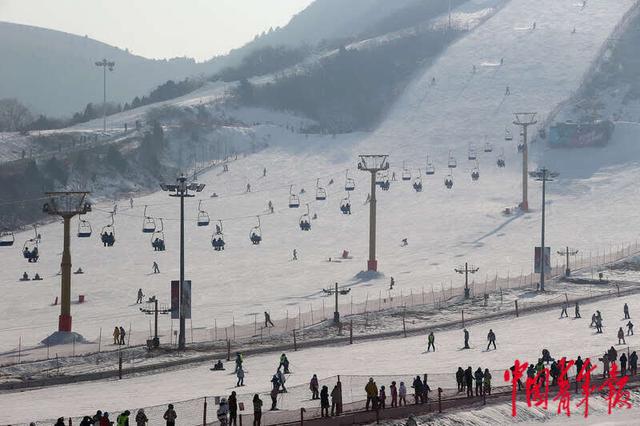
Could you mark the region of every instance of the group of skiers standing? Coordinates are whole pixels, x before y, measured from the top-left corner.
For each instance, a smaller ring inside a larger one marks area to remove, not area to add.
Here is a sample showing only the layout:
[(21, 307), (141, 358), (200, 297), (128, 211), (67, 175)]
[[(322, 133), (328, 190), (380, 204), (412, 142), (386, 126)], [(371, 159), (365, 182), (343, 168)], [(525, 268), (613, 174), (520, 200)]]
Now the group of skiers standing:
[(461, 367), (460, 366), (456, 372), (457, 392), (466, 392), (466, 397), (474, 397), (474, 392), (473, 383), (475, 380), (475, 396), (491, 395), (491, 382), (492, 376), (489, 369), (485, 368), (484, 372), (480, 366), (474, 373), (470, 365), (466, 370)]
[[(323, 385), (321, 390), (319, 390), (319, 382), (316, 374), (314, 374), (310, 382), (310, 389), (312, 393), (312, 400), (320, 399), (321, 413), (321, 417), (331, 417), (335, 415), (340, 415), (342, 412), (342, 386), (340, 381), (338, 380), (329, 394), (329, 386)], [(331, 409), (329, 412), (329, 406)]]
[(114, 329), (113, 333), (114, 345), (126, 345), (125, 340), (126, 334), (125, 330), (121, 325), (120, 327), (116, 326)]
[[(136, 426), (147, 426), (149, 421), (144, 409), (139, 409), (134, 418), (130, 418), (131, 412), (128, 410), (123, 411), (120, 415), (118, 415), (115, 422), (111, 420), (109, 413), (98, 410), (94, 416), (84, 416), (82, 420), (80, 421), (79, 426), (110, 426), (114, 425), (121, 426), (128, 426), (134, 422)], [(54, 426), (66, 426), (64, 422), (64, 418), (59, 418)], [(166, 422), (168, 426), (175, 426), (175, 416), (173, 423)], [(173, 410), (173, 406), (170, 403), (168, 412)]]

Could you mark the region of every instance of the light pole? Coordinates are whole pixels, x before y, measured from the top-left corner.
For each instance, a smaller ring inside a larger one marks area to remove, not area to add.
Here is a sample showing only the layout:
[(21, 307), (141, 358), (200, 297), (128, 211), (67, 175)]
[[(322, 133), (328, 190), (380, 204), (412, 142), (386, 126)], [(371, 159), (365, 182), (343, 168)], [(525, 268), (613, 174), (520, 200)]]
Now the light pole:
[(570, 277), (571, 273), (570, 265), (569, 260), (570, 256), (574, 256), (578, 254), (579, 250), (573, 250), (571, 249), (567, 246), (565, 250), (559, 251), (557, 251), (558, 254), (562, 256), (566, 256), (565, 275), (566, 277)]
[(200, 184), (194, 182), (187, 184), (187, 178), (182, 174), (177, 180), (177, 184), (161, 184), (162, 191), (174, 192), (168, 196), (180, 198), (180, 271), (178, 307), (179, 311), (179, 327), (178, 350), (185, 350), (185, 324), (184, 269), (184, 198), (194, 197), (189, 191), (201, 192), (204, 188), (206, 184)]
[[(158, 314), (167, 314), (171, 312), (171, 309), (166, 306), (162, 306), (159, 308), (158, 304), (158, 300), (156, 296), (152, 296), (149, 300), (147, 307), (141, 308), (139, 310), (147, 315), (154, 315), (154, 336), (152, 340), (152, 347), (155, 348), (159, 347), (158, 326)], [(149, 305), (153, 302), (153, 306)]]
[(521, 127), (523, 136), (523, 149), (522, 153), (523, 157), (522, 180), (522, 200), (520, 207), (524, 212), (528, 211), (528, 140), (528, 127), (537, 123), (535, 118), (537, 113), (533, 112), (520, 112), (514, 114), (516, 118), (513, 123), (513, 124)]
[(544, 167), (528, 174), (537, 181), (542, 181), (542, 208), (541, 231), (540, 268), (540, 290), (541, 292), (545, 291), (544, 285), (545, 271), (545, 208), (546, 186), (546, 181), (553, 181), (559, 174), (551, 171)]
[(115, 62), (106, 60), (106, 58), (101, 61), (95, 62), (95, 65), (103, 68), (103, 130), (106, 134), (106, 73), (107, 67), (112, 72), (115, 66)]
[(371, 173), (370, 215), (369, 240), (369, 257), (367, 265), (367, 271), (377, 271), (376, 248), (376, 206), (377, 202), (376, 197), (376, 176), (378, 171), (388, 170), (389, 166), (387, 159), (389, 155), (360, 155), (360, 161), (358, 164), (358, 170), (367, 171)]
[(71, 298), (71, 269), (70, 238), (70, 221), (73, 216), (84, 214), (91, 211), (91, 205), (86, 199), (89, 192), (81, 191), (76, 192), (48, 192), (44, 194), (50, 199), (43, 205), (43, 212), (48, 214), (62, 217), (64, 226), (63, 250), (61, 264), (61, 309), (59, 317), (58, 332), (71, 332), (72, 328), (72, 318), (70, 310)]
[(470, 290), (468, 286), (468, 275), (469, 273), (474, 274), (478, 272), (479, 268), (474, 266), (469, 266), (467, 262), (465, 262), (464, 267), (459, 267), (454, 269), (454, 271), (460, 274), (464, 274), (465, 276), (465, 284), (464, 295), (465, 299), (469, 299), (470, 295)]

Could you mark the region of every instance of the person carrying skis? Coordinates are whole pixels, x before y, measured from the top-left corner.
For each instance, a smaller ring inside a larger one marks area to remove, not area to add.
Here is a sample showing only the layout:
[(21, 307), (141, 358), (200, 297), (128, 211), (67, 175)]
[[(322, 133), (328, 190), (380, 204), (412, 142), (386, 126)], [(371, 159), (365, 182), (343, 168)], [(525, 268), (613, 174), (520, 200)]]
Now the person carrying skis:
[(435, 346), (434, 341), (435, 343), (435, 337), (433, 333), (434, 332), (430, 332), (428, 336), (428, 343), (427, 352), (429, 352), (431, 347), (432, 348), (435, 353)]
[(568, 310), (568, 304), (565, 300), (562, 305), (562, 309), (560, 318), (567, 317), (568, 317), (567, 308)]
[(487, 337), (488, 340), (487, 351), (489, 350), (491, 344), (493, 344), (495, 350), (496, 348), (496, 338), (495, 334), (491, 328), (490, 330)]

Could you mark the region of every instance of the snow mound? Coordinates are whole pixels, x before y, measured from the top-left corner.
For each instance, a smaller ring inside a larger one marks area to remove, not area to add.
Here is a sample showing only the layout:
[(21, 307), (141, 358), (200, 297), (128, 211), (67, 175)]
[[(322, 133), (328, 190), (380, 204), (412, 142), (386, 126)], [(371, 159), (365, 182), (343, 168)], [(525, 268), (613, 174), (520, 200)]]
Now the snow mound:
[(42, 344), (51, 346), (75, 343), (91, 343), (78, 333), (74, 332), (65, 332), (57, 331), (41, 341)]

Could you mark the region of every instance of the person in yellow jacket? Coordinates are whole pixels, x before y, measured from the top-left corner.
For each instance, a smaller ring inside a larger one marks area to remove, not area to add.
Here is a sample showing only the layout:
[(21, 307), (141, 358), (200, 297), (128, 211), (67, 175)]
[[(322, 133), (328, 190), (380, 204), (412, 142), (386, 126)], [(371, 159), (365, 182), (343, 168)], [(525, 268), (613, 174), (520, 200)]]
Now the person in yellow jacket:
[(374, 410), (376, 407), (376, 399), (378, 394), (378, 390), (377, 386), (371, 377), (365, 387), (365, 391), (367, 396), (366, 405), (366, 410), (370, 410), (368, 409), (371, 403)]

